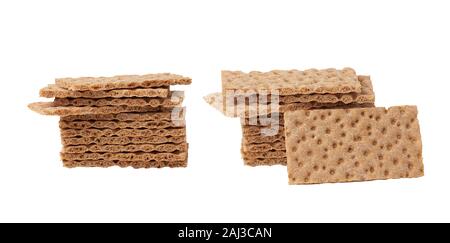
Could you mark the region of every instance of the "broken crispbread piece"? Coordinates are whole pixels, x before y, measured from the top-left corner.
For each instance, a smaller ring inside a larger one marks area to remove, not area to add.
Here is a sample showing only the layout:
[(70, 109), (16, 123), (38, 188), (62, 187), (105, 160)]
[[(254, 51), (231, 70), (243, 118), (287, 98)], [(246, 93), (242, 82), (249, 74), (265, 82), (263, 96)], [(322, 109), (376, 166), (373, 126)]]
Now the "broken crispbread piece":
[(134, 75), (122, 75), (110, 77), (91, 77), (69, 78), (60, 78), (55, 80), (56, 85), (74, 91), (90, 91), (109, 90), (120, 89), (143, 88), (149, 88), (173, 85), (186, 85), (191, 84), (191, 78), (185, 77), (179, 75), (167, 73), (162, 73), (158, 74)]
[(363, 181), (382, 179), (413, 178), (424, 176), (424, 170), (422, 156), (422, 146), (416, 106), (398, 106), (387, 109), (383, 108), (369, 108), (314, 110), (308, 111), (303, 110), (285, 113), (285, 126), (288, 172), (290, 184), (308, 184), (342, 182)]
[(275, 91), (282, 95), (313, 94), (320, 94), (329, 93), (333, 94), (342, 93), (361, 92), (361, 85), (354, 70), (350, 68), (345, 68), (341, 70), (331, 68), (322, 70), (312, 69), (303, 71), (295, 70), (278, 70), (267, 72), (254, 72), (246, 73), (239, 71), (222, 71), (222, 91), (225, 93), (230, 91), (234, 93), (260, 93), (264, 92), (271, 93)]

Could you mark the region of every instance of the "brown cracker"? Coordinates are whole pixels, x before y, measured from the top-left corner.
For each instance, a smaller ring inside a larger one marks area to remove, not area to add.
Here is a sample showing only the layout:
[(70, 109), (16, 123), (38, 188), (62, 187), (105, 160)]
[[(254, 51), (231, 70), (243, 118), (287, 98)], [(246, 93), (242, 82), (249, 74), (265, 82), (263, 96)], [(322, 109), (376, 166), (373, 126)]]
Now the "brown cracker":
[(284, 142), (264, 143), (252, 144), (243, 142), (243, 151), (246, 152), (257, 152), (276, 151), (286, 151)]
[(154, 144), (177, 143), (182, 143), (186, 142), (186, 136), (150, 136), (148, 137), (85, 137), (77, 138), (79, 137), (71, 138), (62, 138), (62, 143), (64, 146), (75, 145), (88, 145), (92, 144), (103, 145), (116, 145), (139, 144)]
[(61, 138), (82, 137), (150, 137), (154, 136), (158, 137), (175, 136), (186, 136), (186, 131), (185, 127), (181, 128), (157, 129), (97, 129), (93, 128), (87, 129), (61, 129)]
[(62, 153), (76, 153), (97, 152), (97, 153), (104, 152), (110, 153), (129, 152), (184, 152), (187, 150), (187, 146), (186, 142), (181, 144), (138, 144), (116, 145), (100, 145), (96, 144), (86, 145), (64, 146)]
[[(244, 137), (251, 136), (259, 136), (263, 135), (262, 133), (262, 129), (268, 128), (270, 127), (260, 126), (251, 126), (243, 125), (242, 128)], [(280, 135), (284, 136), (284, 127), (282, 126), (279, 127), (278, 135)]]
[(137, 97), (129, 98), (102, 98), (98, 99), (84, 98), (55, 98), (53, 105), (56, 106), (84, 107), (87, 106), (95, 107), (118, 106), (123, 106), (142, 107), (147, 106), (156, 108), (159, 107), (170, 108), (175, 107), (181, 105), (184, 99), (184, 92), (180, 91), (171, 91), (169, 98), (152, 98), (148, 97), (136, 98)]
[(66, 128), (77, 129), (97, 128), (118, 129), (133, 128), (138, 129), (136, 128), (158, 129), (166, 128), (185, 127), (185, 121), (124, 121), (126, 122), (118, 121), (76, 121), (70, 122), (64, 121), (60, 121), (59, 124), (62, 129)]
[(254, 135), (248, 136), (244, 135), (243, 142), (247, 144), (255, 144), (268, 143), (285, 142), (285, 139), (284, 134), (280, 135), (281, 134), (278, 134), (274, 136), (270, 136)]
[(77, 115), (61, 117), (61, 120), (66, 121), (87, 121), (91, 120), (102, 121), (162, 121), (181, 120), (185, 120), (186, 111), (185, 107), (176, 107), (176, 108), (159, 111), (153, 112), (129, 113), (107, 114), (99, 114)]
[(422, 157), (422, 146), (419, 125), (417, 118), (417, 108), (413, 106), (398, 106), (387, 109), (383, 108), (371, 108), (301, 111), (289, 112), (285, 114), (286, 139), (289, 179), (289, 184), (306, 184), (340, 182), (362, 181), (382, 179), (407, 178), (420, 177), (424, 175)]
[(51, 84), (40, 90), (40, 96), (48, 98), (113, 98), (136, 97), (154, 97), (165, 98), (169, 96), (169, 86), (163, 87), (158, 87), (146, 89), (120, 89), (104, 91), (71, 91), (53, 84)]
[(162, 73), (158, 74), (134, 75), (122, 75), (111, 77), (91, 77), (69, 78), (60, 78), (55, 81), (56, 85), (74, 91), (88, 91), (109, 90), (120, 89), (143, 88), (148, 88), (173, 85), (186, 85), (191, 84), (191, 78), (185, 77), (178, 75), (167, 73)]
[[(337, 103), (339, 102), (344, 104), (357, 103), (361, 104), (366, 103), (375, 103), (375, 96), (370, 76), (358, 76), (358, 80), (361, 85), (361, 92), (359, 93), (354, 92), (345, 94), (311, 94), (283, 95), (279, 96), (279, 103), (281, 106), (293, 103), (307, 103), (311, 102), (326, 103)], [(224, 95), (220, 93), (216, 93), (205, 97), (205, 100), (211, 105), (225, 102), (225, 106), (235, 105), (265, 104), (270, 104), (272, 101), (272, 95), (251, 94), (247, 96), (239, 95), (228, 97), (221, 97)]]
[(248, 158), (244, 157), (243, 160), (244, 160), (244, 164), (248, 166), (263, 166), (282, 165), (286, 165), (287, 163), (287, 159), (285, 158)]
[(102, 167), (104, 168), (116, 166), (123, 168), (132, 167), (136, 169), (141, 168), (159, 168), (168, 167), (172, 168), (181, 167), (187, 167), (187, 160), (181, 161), (123, 161), (98, 160), (75, 161), (69, 160), (63, 161), (64, 166), (68, 168), (85, 167)]
[(354, 70), (350, 68), (345, 68), (341, 70), (331, 69), (316, 70), (318, 69), (311, 69), (303, 71), (293, 70), (285, 71), (281, 70), (277, 70), (269, 72), (254, 72), (246, 73), (239, 71), (222, 71), (222, 88), (224, 93), (227, 91), (250, 93), (272, 92), (274, 90), (278, 91), (280, 95), (310, 94), (315, 93), (321, 94), (326, 93), (340, 93), (361, 92), (361, 85)]
[(30, 109), (40, 114), (45, 115), (51, 115), (64, 116), (77, 115), (100, 114), (110, 114), (130, 112), (153, 112), (158, 111), (161, 109), (149, 106), (143, 107), (119, 106), (92, 107), (73, 107), (57, 106), (52, 102), (36, 102), (28, 105)]
[(223, 114), (228, 117), (239, 117), (244, 118), (262, 116), (268, 116), (273, 113), (281, 113), (303, 109), (313, 109), (336, 108), (359, 107), (373, 107), (374, 103), (370, 101), (366, 103), (353, 103), (347, 104), (342, 102), (330, 103), (320, 103), (315, 101), (306, 103), (292, 103), (284, 105), (278, 105), (273, 106), (269, 104), (254, 104), (250, 105), (244, 104), (240, 104), (232, 106), (225, 106), (218, 101), (217, 103), (218, 97), (212, 97), (218, 94), (205, 97), (204, 98), (210, 105), (217, 109)]
[(187, 156), (187, 152), (171, 153), (159, 153), (155, 152), (151, 153), (138, 152), (132, 153), (93, 153), (89, 152), (87, 153), (61, 153), (62, 160), (84, 161), (89, 160), (111, 160), (134, 161), (148, 161), (152, 160), (161, 161), (169, 161), (167, 160), (181, 161), (186, 160)]
[[(286, 151), (285, 151), (269, 150), (271, 151), (257, 152), (248, 152), (242, 151), (243, 156), (247, 158), (282, 158), (286, 157)], [(243, 151), (243, 148), (242, 149)]]

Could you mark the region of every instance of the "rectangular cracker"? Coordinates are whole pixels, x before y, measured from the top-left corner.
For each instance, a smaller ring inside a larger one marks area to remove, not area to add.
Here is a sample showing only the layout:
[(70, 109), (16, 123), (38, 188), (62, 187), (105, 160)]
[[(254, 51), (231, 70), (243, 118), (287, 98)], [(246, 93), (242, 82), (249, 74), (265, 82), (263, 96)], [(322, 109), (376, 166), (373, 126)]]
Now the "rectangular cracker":
[[(264, 136), (262, 133), (262, 129), (266, 128), (268, 127), (262, 126), (255, 126), (243, 125), (242, 128), (244, 137), (252, 136), (257, 137), (255, 136), (266, 137), (273, 137), (271, 136)], [(282, 126), (280, 126), (277, 135), (285, 136), (284, 135), (284, 127)]]
[(417, 108), (413, 106), (398, 106), (387, 109), (383, 108), (372, 108), (298, 111), (285, 113), (285, 117), (287, 157), (289, 177), (289, 184), (308, 184), (342, 182), (363, 181), (383, 179), (412, 178), (424, 176), (422, 157), (422, 147), (419, 124), (417, 118)]
[(116, 145), (139, 144), (158, 144), (173, 143), (177, 144), (186, 142), (186, 136), (150, 136), (148, 137), (85, 137), (77, 138), (79, 137), (67, 138), (62, 138), (61, 142), (64, 146), (75, 145), (89, 145), (93, 144), (100, 145)]
[(137, 97), (127, 98), (102, 98), (98, 99), (86, 98), (55, 98), (53, 105), (56, 106), (81, 107), (87, 107), (85, 106), (96, 107), (121, 106), (142, 107), (151, 107), (155, 108), (159, 107), (170, 108), (175, 107), (181, 105), (184, 99), (184, 91), (172, 91), (168, 98), (157, 98), (143, 97), (135, 98)]
[(122, 121), (75, 121), (71, 122), (65, 121), (60, 121), (59, 124), (60, 128), (63, 129), (69, 128), (72, 129), (82, 129), (95, 128), (104, 129), (102, 128), (111, 129), (124, 129), (128, 128), (137, 129), (141, 128), (152, 129), (161, 129), (168, 128), (185, 127), (185, 120), (179, 121)]
[(168, 143), (162, 144), (138, 144), (116, 145), (102, 145), (96, 144), (84, 145), (64, 146), (62, 152), (65, 153), (84, 153), (88, 152), (105, 153), (137, 152), (166, 152), (170, 153), (175, 152), (183, 152), (187, 151), (187, 143), (174, 144)]
[[(326, 103), (337, 103), (339, 102), (344, 104), (357, 103), (361, 104), (368, 103), (375, 103), (375, 96), (370, 76), (365, 76), (359, 75), (358, 80), (361, 85), (361, 93), (354, 92), (343, 94), (308, 94), (286, 95), (279, 95), (279, 103), (281, 106), (294, 103), (307, 103), (311, 102)], [(257, 94), (243, 95), (238, 95), (227, 97), (223, 97), (217, 96), (218, 94), (222, 96), (224, 95), (222, 93), (210, 94), (212, 95), (207, 96), (207, 100), (214, 96), (214, 99), (220, 99), (224, 100), (227, 106), (233, 105), (244, 104), (248, 105), (257, 103), (260, 104), (270, 104), (272, 101), (272, 97), (270, 94), (266, 95)]]
[(143, 107), (121, 106), (116, 106), (94, 107), (75, 107), (57, 106), (52, 102), (36, 102), (28, 105), (29, 109), (43, 115), (69, 116), (74, 115), (102, 114), (114, 114), (118, 113), (139, 112), (153, 112), (160, 111), (161, 108), (157, 108), (148, 106)]
[(284, 165), (284, 167), (287, 163), (287, 159), (285, 158), (248, 158), (244, 157), (243, 160), (244, 160), (244, 164), (248, 166), (265, 166), (280, 165)]
[(286, 151), (282, 151), (274, 150), (259, 152), (246, 152), (242, 147), (241, 150), (243, 157), (250, 158), (282, 158), (286, 157)]
[(161, 111), (152, 112), (130, 113), (105, 114), (99, 114), (77, 115), (61, 117), (60, 119), (64, 121), (87, 121), (91, 120), (100, 121), (162, 121), (181, 120), (185, 120), (186, 111), (185, 107), (178, 107), (171, 109), (164, 109)]
[(303, 71), (293, 70), (278, 70), (267, 72), (254, 72), (246, 73), (239, 71), (222, 71), (222, 87), (223, 93), (230, 91), (234, 93), (258, 93), (265, 92), (270, 93), (275, 90), (281, 95), (314, 94), (333, 93), (331, 94), (342, 93), (361, 92), (361, 85), (354, 70), (350, 68), (346, 68), (339, 70), (330, 68), (321, 70), (311, 69)]
[(78, 161), (95, 160), (110, 160), (133, 161), (149, 161), (153, 160), (158, 161), (181, 161), (186, 160), (187, 156), (187, 152), (169, 153), (160, 153), (156, 152), (150, 153), (141, 152), (129, 153), (93, 153), (89, 152), (87, 153), (61, 153), (61, 157), (63, 161), (66, 160)]
[(313, 109), (336, 108), (361, 107), (373, 107), (374, 105), (373, 100), (367, 100), (367, 103), (358, 103), (356, 102), (347, 104), (343, 102), (329, 103), (322, 103), (314, 101), (305, 103), (292, 103), (272, 106), (271, 104), (240, 104), (228, 106), (223, 104), (221, 99), (222, 95), (219, 93), (215, 93), (204, 97), (205, 101), (212, 106), (218, 110), (224, 115), (228, 117), (239, 117), (244, 118), (262, 116), (268, 116), (273, 113), (283, 113), (285, 112), (303, 109)]
[(143, 89), (122, 89), (110, 90), (102, 91), (104, 90), (96, 91), (71, 91), (67, 89), (58, 86), (54, 84), (49, 84), (48, 86), (41, 89), (40, 94), (41, 97), (52, 98), (115, 98), (138, 97), (144, 97), (165, 98), (169, 96), (169, 92), (170, 90), (169, 86), (158, 87)]
[(249, 143), (243, 142), (242, 147), (243, 145), (243, 151), (246, 152), (258, 152), (277, 151), (286, 151), (284, 142), (264, 143), (253, 144)]
[(283, 143), (285, 142), (285, 138), (284, 134), (278, 134), (274, 136), (266, 136), (256, 135), (248, 136), (244, 135), (243, 140), (244, 143), (248, 144), (252, 144), (271, 143), (281, 142)]
[(185, 77), (179, 75), (167, 73), (162, 73), (158, 74), (134, 75), (122, 75), (111, 77), (91, 77), (69, 78), (60, 78), (55, 81), (56, 85), (72, 91), (89, 91), (110, 90), (121, 89), (144, 88), (149, 88), (174, 85), (186, 85), (191, 84), (191, 78)]
[(167, 167), (172, 168), (183, 167), (187, 167), (187, 159), (183, 161), (126, 161), (122, 161), (100, 160), (93, 160), (79, 161), (67, 160), (63, 161), (63, 165), (68, 168), (87, 167), (99, 167), (106, 168), (116, 166), (123, 168), (130, 167), (137, 169), (144, 168), (160, 168)]
[(82, 129), (61, 129), (60, 133), (62, 138), (66, 138), (79, 137), (77, 138), (86, 137), (153, 137), (182, 136), (186, 136), (186, 128), (185, 127), (181, 128), (157, 129), (98, 129), (94, 128)]

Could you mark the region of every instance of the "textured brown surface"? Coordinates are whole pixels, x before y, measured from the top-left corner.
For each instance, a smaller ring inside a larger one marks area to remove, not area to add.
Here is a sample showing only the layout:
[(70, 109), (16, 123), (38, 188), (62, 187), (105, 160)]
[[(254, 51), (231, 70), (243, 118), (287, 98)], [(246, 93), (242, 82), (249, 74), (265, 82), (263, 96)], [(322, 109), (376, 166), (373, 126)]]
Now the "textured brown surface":
[(147, 89), (120, 89), (104, 91), (71, 91), (53, 84), (51, 84), (40, 90), (40, 96), (48, 98), (113, 98), (136, 97), (156, 97), (163, 98), (168, 97), (169, 93), (169, 87), (158, 87)]
[[(294, 103), (307, 103), (311, 102), (326, 103), (335, 103), (340, 102), (344, 104), (355, 103), (375, 103), (375, 96), (370, 76), (358, 76), (358, 80), (361, 85), (361, 92), (359, 93), (354, 92), (345, 94), (314, 94), (280, 95), (279, 98), (279, 104), (284, 105)], [(248, 105), (257, 103), (262, 104), (270, 104), (272, 101), (272, 95), (251, 94), (247, 96), (243, 95), (230, 95), (230, 97), (223, 97), (223, 93), (215, 93), (205, 97), (205, 100), (211, 105), (225, 102), (226, 106), (242, 104)]]
[(244, 157), (243, 160), (244, 160), (244, 164), (248, 166), (263, 166), (282, 165), (286, 165), (287, 163), (287, 159), (285, 158), (248, 158)]
[[(268, 127), (260, 126), (249, 126), (246, 125), (242, 126), (242, 128), (244, 137), (253, 136), (261, 136), (262, 134), (262, 129), (266, 128)], [(279, 127), (278, 135), (283, 135), (284, 137), (284, 127), (282, 126)]]
[[(272, 151), (256, 152), (248, 152), (242, 151), (242, 153), (243, 157), (248, 158), (282, 158), (286, 157), (286, 152), (284, 151), (270, 150)], [(243, 148), (242, 149), (243, 151)]]
[(66, 168), (87, 167), (102, 167), (104, 168), (116, 166), (124, 168), (127, 167), (132, 167), (137, 169), (140, 168), (159, 168), (168, 167), (172, 168), (181, 167), (187, 167), (187, 160), (181, 161), (121, 161), (99, 160), (92, 160), (80, 161), (66, 160), (62, 162)]
[(96, 144), (86, 145), (64, 146), (62, 153), (75, 153), (98, 152), (116, 153), (123, 152), (184, 152), (187, 150), (187, 146), (186, 142), (181, 144), (138, 144), (116, 145), (98, 145)]
[(153, 112), (158, 111), (161, 109), (148, 106), (144, 107), (117, 106), (93, 107), (75, 107), (55, 106), (53, 102), (36, 102), (28, 105), (30, 109), (40, 114), (45, 115), (50, 115), (65, 116), (76, 115), (99, 114), (110, 114), (130, 112)]
[(178, 107), (176, 108), (170, 109), (154, 112), (130, 113), (106, 114), (98, 114), (78, 115), (61, 117), (61, 121), (87, 121), (91, 120), (102, 121), (163, 121), (180, 120), (184, 120), (186, 111), (184, 107)]
[(144, 88), (148, 88), (173, 85), (184, 85), (191, 84), (191, 79), (183, 76), (167, 73), (163, 73), (159, 74), (135, 75), (123, 75), (111, 77), (91, 77), (69, 78), (64, 78), (56, 79), (55, 83), (59, 86), (74, 91), (88, 91), (108, 90), (121, 89)]
[(90, 128), (92, 129), (61, 129), (61, 138), (82, 137), (150, 137), (154, 136), (158, 137), (175, 136), (186, 136), (186, 128), (153, 129), (96, 129)]
[(228, 117), (239, 117), (244, 118), (262, 116), (266, 116), (275, 113), (299, 110), (302, 109), (313, 109), (336, 108), (365, 107), (374, 107), (373, 99), (362, 100), (362, 98), (358, 101), (362, 103), (351, 103), (347, 104), (343, 102), (327, 103), (322, 103), (314, 101), (305, 103), (294, 103), (284, 104), (277, 106), (273, 106), (269, 104), (253, 104), (249, 105), (245, 104), (240, 104), (228, 106), (224, 105), (221, 98), (222, 94), (218, 93), (214, 93), (204, 97), (205, 101), (212, 106), (218, 110), (223, 114)]
[(318, 70), (316, 69), (311, 69), (303, 71), (293, 70), (285, 71), (281, 70), (277, 70), (269, 72), (254, 72), (246, 73), (239, 71), (222, 71), (222, 88), (223, 92), (230, 91), (248, 93), (270, 92), (274, 90), (278, 91), (280, 95), (312, 94), (313, 93), (319, 94), (328, 93), (340, 93), (361, 92), (361, 85), (354, 70), (350, 68), (344, 68), (343, 70), (329, 69)]
[(285, 151), (285, 144), (284, 142), (264, 143), (253, 144), (244, 142), (243, 145), (243, 151), (246, 152), (258, 152), (277, 151)]
[(125, 122), (119, 121), (76, 121), (70, 122), (64, 121), (60, 121), (59, 124), (61, 129), (66, 128), (76, 129), (99, 128), (116, 129), (123, 128), (135, 128), (160, 129), (164, 128), (185, 127), (185, 121), (129, 121)]
[(244, 135), (244, 143), (249, 144), (271, 143), (282, 142), (284, 143), (285, 141), (284, 133), (283, 135), (277, 134), (278, 135), (270, 136), (266, 136), (256, 135), (248, 136)]
[(152, 160), (159, 161), (181, 161), (186, 160), (187, 156), (187, 152), (171, 153), (156, 153), (158, 152), (150, 153), (139, 152), (133, 153), (93, 153), (87, 152), (89, 153), (61, 153), (62, 160), (84, 161), (89, 160), (110, 160), (133, 161), (148, 161)]
[(88, 145), (92, 144), (103, 145), (116, 145), (139, 144), (153, 144), (176, 143), (182, 143), (186, 142), (186, 136), (165, 136), (167, 137), (159, 136), (152, 136), (148, 137), (96, 137), (66, 138), (62, 138), (62, 143), (64, 146), (75, 145)]
[(53, 105), (57, 106), (83, 107), (88, 106), (96, 107), (117, 106), (147, 107), (146, 106), (157, 108), (158, 107), (170, 108), (175, 107), (181, 105), (184, 99), (184, 92), (180, 91), (172, 91), (168, 98), (149, 98), (145, 97), (137, 98), (136, 97), (130, 98), (102, 98), (98, 99), (84, 98), (55, 98)]
[(289, 184), (306, 184), (340, 182), (363, 181), (381, 179), (408, 178), (420, 177), (424, 175), (422, 156), (422, 146), (419, 125), (417, 118), (417, 109), (414, 105), (388, 108), (371, 108), (303, 111), (289, 112), (285, 114), (286, 139), (289, 179)]

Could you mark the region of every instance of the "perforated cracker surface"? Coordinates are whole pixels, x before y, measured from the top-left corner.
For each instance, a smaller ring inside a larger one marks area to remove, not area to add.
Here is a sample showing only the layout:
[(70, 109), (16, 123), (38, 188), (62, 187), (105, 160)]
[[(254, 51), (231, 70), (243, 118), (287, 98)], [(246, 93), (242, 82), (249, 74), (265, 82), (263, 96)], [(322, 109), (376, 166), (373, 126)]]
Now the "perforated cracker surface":
[(159, 87), (144, 89), (121, 89), (102, 91), (71, 91), (67, 89), (58, 86), (54, 84), (50, 84), (40, 90), (40, 96), (48, 98), (113, 98), (136, 97), (155, 97), (164, 98), (168, 97), (170, 88), (168, 86), (164, 87)]
[(311, 69), (303, 71), (293, 70), (285, 71), (281, 70), (277, 70), (269, 72), (254, 72), (246, 73), (239, 71), (222, 71), (222, 84), (223, 92), (228, 91), (235, 91), (260, 93), (262, 91), (270, 92), (276, 89), (282, 95), (310, 94), (315, 93), (321, 94), (326, 93), (340, 93), (361, 92), (361, 85), (354, 70), (350, 68), (345, 68), (341, 70), (331, 69), (316, 70), (318, 69)]
[(79, 137), (77, 138), (88, 137), (155, 137), (178, 136), (186, 136), (186, 127), (180, 128), (158, 129), (106, 129), (87, 128), (89, 129), (61, 129), (61, 137), (64, 138)]
[(62, 138), (61, 142), (64, 146), (73, 145), (89, 145), (93, 144), (100, 145), (116, 145), (137, 144), (156, 144), (175, 143), (177, 144), (186, 142), (186, 136), (160, 136), (138, 137), (133, 137), (121, 136), (119, 137), (78, 137)]
[(72, 91), (89, 91), (108, 90), (121, 89), (144, 88), (149, 88), (173, 85), (187, 85), (192, 83), (190, 78), (179, 75), (167, 73), (161, 73), (159, 74), (135, 75), (122, 75), (111, 77), (91, 77), (69, 78), (60, 78), (55, 81), (56, 85)]
[(370, 108), (300, 111), (285, 113), (285, 123), (287, 158), (290, 184), (307, 184), (337, 182), (363, 181), (380, 179), (411, 178), (423, 176), (424, 172), (422, 157), (422, 146), (419, 125), (417, 118), (417, 108), (413, 106), (401, 106), (388, 109), (382, 108)]
[(55, 98), (54, 103), (53, 101), (54, 106), (68, 106), (81, 107), (90, 106), (94, 107), (117, 106), (125, 106), (140, 107), (149, 106), (155, 108), (159, 107), (168, 108), (172, 108), (181, 105), (184, 99), (184, 92), (180, 91), (172, 91), (169, 97), (165, 98), (152, 98), (148, 97), (132, 98), (102, 98), (98, 99), (86, 98)]
[(52, 102), (37, 102), (27, 105), (30, 109), (40, 114), (45, 115), (67, 116), (76, 115), (101, 114), (111, 114), (131, 112), (153, 112), (161, 110), (155, 107), (147, 106), (142, 107), (142, 106), (137, 107), (127, 106), (116, 106), (94, 107), (84, 107), (62, 106), (57, 106)]

